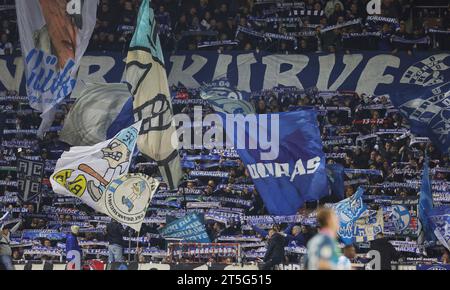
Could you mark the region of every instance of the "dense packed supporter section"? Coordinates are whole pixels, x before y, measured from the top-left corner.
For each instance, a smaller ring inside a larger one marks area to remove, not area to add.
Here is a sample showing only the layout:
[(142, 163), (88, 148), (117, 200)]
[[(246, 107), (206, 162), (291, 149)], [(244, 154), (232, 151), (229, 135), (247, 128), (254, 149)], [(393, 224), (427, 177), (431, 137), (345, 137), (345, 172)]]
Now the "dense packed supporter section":
[[(450, 163), (448, 154), (444, 154), (425, 137), (412, 134), (410, 122), (393, 104), (389, 96), (359, 93), (354, 91), (279, 86), (251, 92), (248, 99), (258, 115), (314, 108), (318, 113), (318, 119), (327, 169), (344, 168), (344, 196), (331, 195), (318, 201), (308, 199), (295, 216), (274, 216), (269, 214), (248, 170), (235, 150), (180, 149), (184, 177), (178, 189), (173, 190), (161, 179), (157, 163), (139, 154), (132, 161), (129, 172), (142, 173), (160, 180), (161, 184), (150, 204), (141, 230), (137, 232), (129, 228), (121, 232), (125, 257), (132, 261), (174, 263), (257, 263), (265, 257), (268, 231), (275, 226), (285, 237), (285, 264), (303, 264), (307, 244), (317, 232), (316, 210), (320, 206), (352, 197), (360, 187), (364, 189), (363, 199), (368, 208), (361, 220), (369, 221), (377, 231), (370, 236), (365, 233), (355, 236), (353, 264), (362, 270), (369, 260), (366, 253), (374, 247), (370, 242), (384, 234), (396, 250), (392, 258), (394, 267), (414, 267), (419, 264), (450, 263), (448, 251), (439, 243), (426, 246), (417, 242), (419, 193), (426, 154), (428, 158), (434, 206), (448, 205), (450, 201)], [(335, 1), (262, 1), (242, 0), (224, 1), (200, 0), (196, 1), (154, 0), (152, 4), (164, 53), (169, 55), (185, 51), (225, 53), (235, 51), (281, 54), (311, 54), (315, 53), (348, 54), (367, 51), (412, 57), (418, 52), (443, 52), (450, 50), (450, 5), (437, 3), (432, 8), (419, 1), (383, 0), (382, 15), (372, 16), (366, 14), (366, 1), (339, 0)], [(41, 120), (40, 113), (30, 107), (28, 97), (20, 91), (0, 91), (0, 217), (10, 211), (12, 220), (22, 221), (18, 230), (11, 234), (12, 258), (15, 263), (23, 264), (27, 261), (65, 262), (66, 234), (78, 225), (84, 260), (108, 260), (107, 246), (115, 240), (105, 232), (112, 219), (97, 213), (74, 197), (67, 197), (54, 194), (49, 180), (62, 153), (71, 147), (59, 139), (67, 115), (75, 102), (73, 98), (58, 105), (53, 122), (41, 140), (37, 135)], [(125, 58), (134, 32), (141, 0), (125, 1), (100, 0), (96, 25), (87, 50), (88, 54), (107, 55), (111, 50)], [(183, 244), (161, 237), (161, 230), (167, 223), (166, 217), (180, 218), (189, 213), (202, 213), (210, 244)], [(0, 0), (0, 56), (19, 57), (21, 53), (14, 1)], [(214, 108), (200, 96), (203, 88), (190, 88), (180, 83), (170, 87), (174, 115), (187, 113), (193, 120), (195, 107), (200, 106), (203, 116), (215, 112)], [(24, 181), (19, 182), (18, 162), (21, 158), (44, 164), (43, 175), (35, 177), (34, 200), (23, 203), (18, 194)]]

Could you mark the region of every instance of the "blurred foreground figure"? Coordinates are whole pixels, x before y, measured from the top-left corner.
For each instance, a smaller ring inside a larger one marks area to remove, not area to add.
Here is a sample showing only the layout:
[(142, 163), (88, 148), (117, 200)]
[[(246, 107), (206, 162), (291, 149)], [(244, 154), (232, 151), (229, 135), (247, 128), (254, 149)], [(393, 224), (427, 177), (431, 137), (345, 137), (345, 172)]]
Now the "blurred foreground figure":
[(324, 208), (319, 210), (317, 217), (317, 221), (320, 229), (319, 233), (308, 242), (307, 249), (307, 270), (337, 270), (338, 268), (339, 258), (341, 255), (336, 239), (339, 228), (339, 220), (333, 209)]

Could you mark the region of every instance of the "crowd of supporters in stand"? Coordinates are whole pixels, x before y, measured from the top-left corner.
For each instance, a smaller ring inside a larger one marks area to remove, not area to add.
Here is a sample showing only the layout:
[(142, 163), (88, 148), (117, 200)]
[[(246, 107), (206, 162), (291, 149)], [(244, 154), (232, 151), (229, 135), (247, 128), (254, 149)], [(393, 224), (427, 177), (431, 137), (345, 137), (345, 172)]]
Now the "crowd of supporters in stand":
[[(288, 4), (295, 3), (295, 8), (284, 8), (280, 5), (283, 1), (268, 1), (267, 5), (255, 0), (212, 1), (208, 0), (155, 0), (151, 2), (154, 8), (164, 51), (191, 50), (203, 49), (224, 51), (231, 50), (262, 50), (278, 53), (304, 53), (321, 51), (328, 52), (351, 52), (357, 50), (380, 50), (393, 52), (404, 50), (411, 52), (415, 50), (427, 50), (437, 48), (448, 50), (450, 46), (448, 34), (432, 32), (429, 30), (450, 31), (450, 5), (445, 9), (446, 2), (435, 1), (438, 8), (419, 8), (432, 3), (409, 0), (382, 0), (381, 16), (395, 20), (394, 22), (382, 23), (368, 27), (365, 21), (367, 17), (366, 6), (369, 0), (328, 0), (284, 1)], [(97, 23), (89, 48), (94, 51), (103, 50), (126, 51), (133, 33), (140, 2), (139, 0), (100, 0)], [(0, 26), (0, 55), (16, 53), (20, 53), (20, 46), (14, 9), (0, 10), (1, 21)], [(283, 39), (267, 37), (258, 37), (240, 32), (240, 26), (257, 32), (288, 36), (293, 35), (293, 39)], [(430, 41), (426, 43), (406, 44), (391, 41), (393, 35), (409, 40), (418, 40), (429, 35)], [(338, 25), (361, 18), (361, 23), (331, 30), (324, 33), (320, 30), (333, 25)], [(377, 32), (381, 35), (363, 35), (368, 32)], [(358, 37), (348, 38), (352, 34), (359, 34)], [(7, 5), (14, 1), (3, 1)]]
[[(366, 186), (366, 202), (371, 210), (376, 211), (381, 205), (373, 201), (373, 196), (407, 202), (412, 218), (408, 233), (390, 233), (388, 238), (403, 241), (412, 241), (416, 240), (417, 214), (414, 203), (417, 199), (418, 187), (377, 187), (377, 185), (396, 182), (400, 184), (410, 180), (420, 180), (425, 150), (429, 156), (433, 182), (448, 192), (448, 177), (449, 157), (439, 153), (435, 147), (428, 143), (414, 143), (406, 131), (408, 127), (406, 120), (391, 106), (388, 98), (374, 98), (349, 92), (319, 92), (315, 89), (306, 91), (262, 92), (252, 98), (258, 114), (287, 111), (299, 106), (314, 106), (318, 108), (345, 108), (341, 111), (329, 110), (320, 114), (319, 121), (328, 163), (340, 163), (346, 168), (379, 170), (380, 174), (353, 173), (345, 175), (345, 197), (351, 197), (360, 185)], [(84, 204), (64, 201), (52, 192), (48, 179), (58, 158), (69, 146), (58, 141), (58, 132), (63, 124), (64, 117), (70, 108), (70, 103), (62, 105), (50, 131), (43, 140), (38, 140), (35, 134), (40, 122), (39, 115), (28, 107), (26, 98), (19, 98), (15, 92), (3, 92), (0, 97), (2, 124), (6, 125), (1, 133), (0, 196), (1, 214), (14, 208), (14, 217), (24, 220), (18, 232), (11, 237), (19, 246), (12, 251), (15, 261), (36, 259), (59, 260), (64, 252), (64, 237), (40, 236), (29, 240), (22, 237), (29, 230), (65, 232), (73, 225), (81, 226), (80, 237), (85, 254), (84, 259), (106, 258), (107, 254), (104, 249), (106, 220), (95, 219), (99, 216)], [(167, 241), (158, 236), (158, 228), (164, 225), (166, 214), (184, 214), (189, 195), (181, 194), (192, 189), (202, 192), (195, 201), (220, 201), (223, 213), (204, 210), (208, 234), (213, 242), (254, 243), (242, 251), (247, 262), (264, 256), (264, 242), (267, 232), (274, 224), (256, 224), (244, 217), (268, 215), (263, 203), (252, 183), (247, 170), (237, 156), (220, 155), (219, 163), (211, 165), (211, 160), (198, 160), (193, 167), (185, 167), (186, 180), (182, 183), (179, 195), (175, 199), (156, 195), (149, 210), (146, 221), (140, 233), (139, 261), (166, 261), (170, 258), (166, 256)], [(17, 197), (16, 177), (15, 172), (16, 160), (21, 157), (44, 162), (46, 168), (43, 182), (41, 199), (28, 203), (22, 203)], [(316, 231), (316, 226), (304, 222), (275, 224), (286, 232), (286, 247), (303, 248)], [(173, 87), (175, 113), (193, 113), (194, 104), (189, 101), (199, 99), (199, 91)], [(158, 176), (157, 168), (139, 156), (133, 161), (132, 171)], [(189, 172), (200, 168), (204, 170), (226, 172), (230, 177), (207, 177), (189, 178)], [(203, 155), (218, 155), (207, 150), (182, 150), (183, 159)], [(320, 205), (316, 202), (307, 202), (298, 214), (306, 218)], [(235, 262), (237, 258), (225, 256), (209, 256), (209, 260), (225, 262)], [(430, 257), (439, 258), (443, 252), (441, 247), (429, 250)], [(408, 257), (422, 257), (421, 254), (405, 251), (399, 256), (404, 260)], [(287, 252), (287, 259), (297, 263), (300, 254)], [(357, 244), (357, 252), (362, 255), (367, 251), (362, 244)], [(128, 229), (123, 235), (136, 237), (136, 233)], [(389, 221), (393, 214), (385, 212), (384, 221)], [(439, 199), (434, 204), (444, 204), (449, 201)], [(326, 197), (321, 203), (337, 201)], [(213, 110), (209, 107), (204, 107), (205, 114)], [(184, 257), (181, 262), (197, 260)], [(363, 138), (376, 133), (376, 138)], [(388, 129), (391, 133), (378, 133)], [(137, 248), (134, 241), (131, 248)]]

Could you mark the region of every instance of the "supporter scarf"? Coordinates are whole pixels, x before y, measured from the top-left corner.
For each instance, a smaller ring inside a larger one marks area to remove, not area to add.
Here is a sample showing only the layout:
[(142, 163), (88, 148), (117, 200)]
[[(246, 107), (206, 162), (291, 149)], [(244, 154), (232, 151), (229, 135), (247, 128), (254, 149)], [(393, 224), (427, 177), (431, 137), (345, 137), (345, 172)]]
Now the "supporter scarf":
[(362, 33), (346, 33), (342, 35), (343, 39), (348, 39), (364, 37), (379, 37), (381, 36), (381, 32), (364, 32)]
[(391, 37), (391, 41), (394, 42), (402, 43), (407, 44), (430, 44), (430, 39), (428, 36), (413, 40), (409, 39), (407, 39), (394, 35)]
[(369, 27), (375, 28), (375, 26), (380, 24), (387, 23), (395, 27), (396, 31), (400, 26), (398, 20), (395, 18), (386, 17), (373, 15), (371, 15), (366, 18), (366, 26), (371, 26)]
[(444, 30), (434, 29), (430, 28), (432, 29), (428, 29), (428, 33), (446, 34), (450, 34), (450, 30)]
[(354, 25), (361, 24), (361, 19), (356, 19), (354, 20), (348, 21), (341, 24), (331, 25), (333, 26), (328, 26), (322, 29), (321, 28), (321, 33), (323, 33), (337, 29), (338, 29)]
[(383, 176), (383, 172), (381, 170), (369, 169), (351, 169), (347, 168), (343, 171), (347, 174), (359, 174), (372, 175)]
[(224, 40), (220, 41), (207, 41), (199, 43), (197, 47), (198, 48), (214, 47), (219, 46), (235, 46), (239, 44), (239, 42), (238, 41), (228, 40)]
[(210, 177), (223, 178), (227, 178), (229, 177), (229, 173), (228, 172), (216, 171), (199, 171), (195, 170), (190, 172), (190, 177)]

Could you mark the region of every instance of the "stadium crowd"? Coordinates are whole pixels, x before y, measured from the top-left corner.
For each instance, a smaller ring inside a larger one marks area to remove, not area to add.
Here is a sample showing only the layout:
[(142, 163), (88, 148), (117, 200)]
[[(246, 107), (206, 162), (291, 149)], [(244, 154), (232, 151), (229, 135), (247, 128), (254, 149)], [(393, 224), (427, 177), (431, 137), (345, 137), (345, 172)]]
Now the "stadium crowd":
[[(164, 51), (191, 50), (261, 50), (279, 53), (337, 52), (349, 52), (357, 50), (379, 50), (392, 52), (435, 49), (450, 50), (450, 43), (447, 32), (450, 28), (450, 8), (416, 8), (429, 3), (425, 1), (401, 0), (382, 0), (382, 16), (388, 20), (368, 25), (366, 7), (369, 0), (331, 0), (283, 1), (268, 1), (246, 0), (220, 1), (198, 0), (156, 0), (152, 2), (159, 25), (159, 32)], [(88, 50), (94, 51), (110, 50), (117, 51), (126, 51), (133, 32), (140, 0), (122, 0), (118, 1), (100, 0), (96, 27)], [(1, 21), (0, 34), (0, 55), (20, 52), (16, 22), (15, 9), (0, 10)], [(5, 0), (4, 5), (12, 5), (14, 1)], [(337, 24), (337, 29), (327, 30)], [(401, 38), (406, 40), (414, 42), (402, 42)], [(442, 5), (449, 4), (443, 0)]]
[[(30, 260), (63, 261), (66, 250), (66, 232), (79, 235), (84, 260), (108, 257), (107, 245), (118, 245), (140, 262), (156, 261), (177, 262), (210, 261), (225, 263), (237, 262), (237, 252), (229, 249), (231, 244), (240, 244), (242, 261), (266, 259), (265, 241), (285, 245), (282, 261), (299, 262), (305, 251), (305, 246), (318, 230), (314, 214), (319, 202), (309, 200), (293, 219), (279, 220), (269, 216), (247, 171), (234, 151), (182, 150), (185, 179), (178, 191), (168, 191), (162, 186), (154, 198), (139, 236), (133, 230), (112, 226), (109, 219), (99, 215), (75, 199), (57, 196), (52, 192), (48, 178), (53, 172), (56, 161), (69, 146), (58, 140), (58, 133), (71, 106), (71, 102), (61, 105), (50, 130), (41, 141), (35, 135), (41, 121), (39, 113), (29, 108), (27, 99), (16, 92), (0, 92), (0, 176), (0, 217), (10, 210), (19, 227), (11, 232), (12, 257), (15, 262)], [(409, 134), (407, 120), (392, 106), (388, 97), (361, 95), (351, 92), (321, 92), (316, 89), (281, 88), (253, 93), (252, 101), (258, 114), (295, 110), (299, 107), (311, 106), (318, 108), (321, 133), (328, 164), (340, 164), (351, 171), (345, 173), (345, 197), (353, 196), (359, 186), (364, 186), (369, 218), (383, 208), (384, 237), (380, 234), (375, 237), (379, 244), (389, 238), (396, 249), (388, 260), (399, 260), (404, 263), (429, 262), (448, 262), (448, 252), (443, 252), (442, 247), (430, 247), (425, 257), (422, 247), (417, 244), (417, 196), (425, 152), (430, 158), (435, 204), (448, 203), (449, 156), (441, 154), (429, 141)], [(390, 51), (424, 49), (449, 49), (449, 39), (438, 33), (429, 33), (429, 27), (442, 32), (450, 29), (450, 7), (433, 23), (423, 20), (432, 18), (434, 10), (420, 11), (420, 16), (403, 9), (407, 1), (385, 0), (382, 7), (383, 17), (395, 18), (395, 25), (384, 24), (371, 31), (360, 23), (322, 32), (321, 29), (365, 17), (364, 1), (296, 1), (299, 11), (319, 11), (301, 17), (301, 21), (283, 20), (297, 15), (273, 4), (259, 4), (255, 1), (189, 1), (161, 0), (153, 1), (164, 51), (209, 49), (262, 50), (281, 53), (299, 53), (323, 51), (339, 52), (366, 49)], [(101, 0), (97, 25), (88, 50), (116, 50), (125, 52), (134, 28), (139, 1), (114, 1)], [(168, 252), (168, 243), (157, 231), (166, 223), (165, 215), (182, 216), (187, 211), (205, 213), (207, 230), (211, 240), (217, 243), (219, 254), (184, 249), (184, 255), (178, 257)], [(39, 196), (32, 202), (22, 203), (17, 195), (16, 165), (18, 157), (44, 162), (45, 169)], [(14, 11), (3, 10), (0, 31), (0, 55), (20, 53)], [(201, 101), (199, 90), (172, 86), (174, 113), (193, 113), (195, 104), (202, 103), (205, 115), (213, 110)], [(365, 253), (377, 244), (363, 240), (343, 250), (354, 263), (366, 261)], [(159, 175), (155, 164), (138, 155), (131, 170), (153, 176)], [(406, 226), (399, 226), (398, 218), (392, 211), (392, 204), (405, 205), (412, 218)], [(420, 39), (430, 35), (434, 40), (425, 44), (393, 43), (391, 34), (407, 39)], [(320, 204), (336, 202), (336, 197), (330, 196)], [(211, 172), (194, 178), (193, 171)], [(207, 203), (206, 208), (195, 208), (197, 202)], [(352, 33), (359, 41), (345, 41)], [(266, 21), (273, 16), (274, 22)]]

